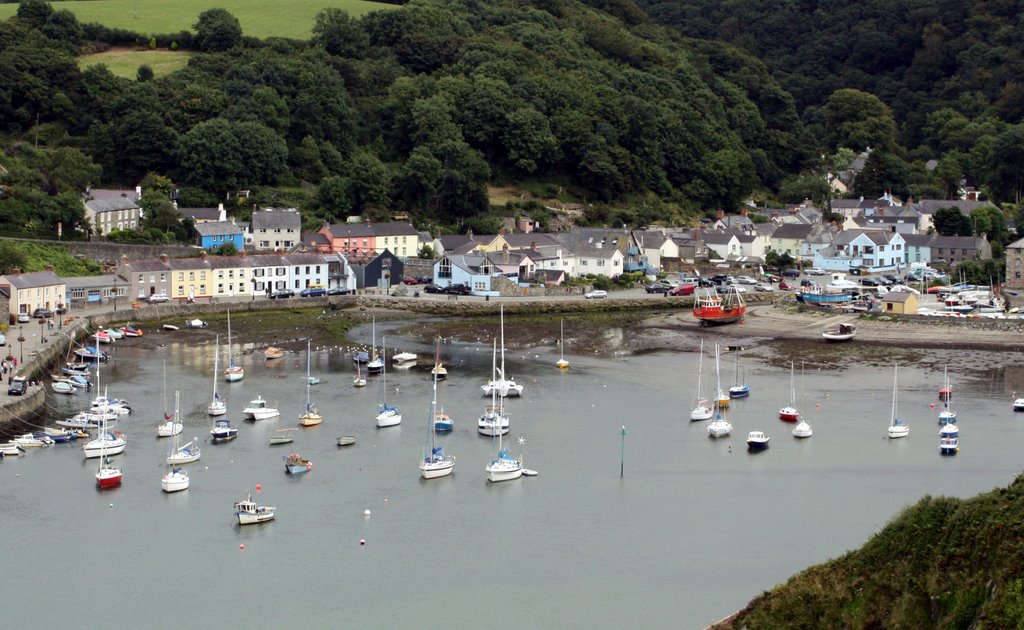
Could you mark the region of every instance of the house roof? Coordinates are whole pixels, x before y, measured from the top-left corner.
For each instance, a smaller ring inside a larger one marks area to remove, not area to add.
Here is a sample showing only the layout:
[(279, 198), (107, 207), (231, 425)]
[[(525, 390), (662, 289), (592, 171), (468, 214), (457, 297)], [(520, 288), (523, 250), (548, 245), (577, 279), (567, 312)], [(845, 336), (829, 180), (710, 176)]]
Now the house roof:
[(136, 209), (141, 207), (133, 200), (120, 197), (113, 197), (102, 199), (92, 199), (85, 202), (85, 205), (91, 210), (96, 213)]
[(634, 238), (643, 248), (658, 249), (670, 238), (659, 230), (635, 230), (633, 233)]
[(971, 249), (981, 249), (983, 238), (972, 236), (951, 236), (933, 235), (930, 245), (934, 248)]
[(86, 192), (86, 200), (104, 200), (124, 198), (133, 201), (137, 201), (139, 196), (138, 191), (133, 189), (88, 189)]
[(62, 279), (68, 291), (75, 289), (104, 288), (113, 286), (115, 282), (125, 284), (125, 280), (116, 274), (103, 274), (91, 276), (81, 276), (67, 277)]
[(804, 223), (783, 223), (771, 234), (772, 238), (783, 239), (803, 239), (810, 235), (813, 229), (812, 225)]
[(875, 244), (878, 245), (888, 244), (894, 238), (897, 233), (880, 230), (843, 230), (837, 234), (833, 241), (834, 245), (846, 245), (851, 243), (860, 236), (865, 236)]
[(212, 207), (214, 208), (178, 208), (180, 214), (185, 218), (191, 219), (197, 222), (218, 222), (220, 219), (220, 208)]
[(908, 247), (925, 247), (930, 245), (932, 239), (932, 235), (924, 234), (905, 234), (904, 237), (905, 242)]
[(908, 292), (895, 291), (887, 293), (882, 299), (882, 302), (905, 303), (915, 294)]
[(251, 223), (253, 230), (262, 229), (282, 229), (297, 230), (301, 228), (301, 217), (298, 211), (294, 209), (265, 209), (267, 210), (256, 211), (252, 213)]
[(196, 232), (201, 236), (230, 235), (243, 235), (243, 231), (238, 226), (231, 222), (225, 221), (224, 222), (217, 221), (200, 223), (195, 225)]
[(507, 233), (501, 235), (511, 249), (522, 249), (548, 247), (557, 247), (562, 245), (551, 234), (540, 232), (533, 232), (529, 233)]
[(574, 255), (592, 258), (611, 258), (616, 251), (625, 250), (631, 240), (628, 231), (621, 229), (583, 228), (576, 228), (567, 232), (560, 233), (555, 237)]
[(66, 283), (52, 271), (41, 271), (16, 274), (9, 274), (2, 276), (3, 281), (20, 290), (24, 289), (60, 285)]
[(331, 243), (327, 236), (320, 232), (315, 231), (311, 232), (303, 232), (301, 238), (302, 242), (308, 245), (323, 246), (330, 246)]
[(1024, 249), (1024, 237), (1006, 246), (1005, 249), (1013, 249), (1017, 250)]
[(711, 230), (701, 231), (701, 239), (707, 244), (717, 245), (729, 243), (734, 236), (738, 236), (736, 232), (727, 231)]
[(914, 203), (911, 207), (922, 214), (932, 215), (941, 209), (951, 207), (957, 207), (965, 216), (969, 216), (974, 209), (986, 206), (991, 206), (992, 202), (965, 200), (923, 200)]
[(400, 236), (419, 235), (414, 227), (408, 222), (363, 222), (357, 223), (329, 224), (327, 228), (333, 238), (356, 238), (384, 236)]

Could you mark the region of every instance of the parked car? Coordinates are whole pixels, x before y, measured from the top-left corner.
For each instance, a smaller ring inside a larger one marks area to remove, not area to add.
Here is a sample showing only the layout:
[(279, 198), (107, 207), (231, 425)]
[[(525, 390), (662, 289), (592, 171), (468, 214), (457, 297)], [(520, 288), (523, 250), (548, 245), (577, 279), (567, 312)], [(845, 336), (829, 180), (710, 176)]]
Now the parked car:
[(686, 284), (681, 284), (674, 288), (669, 291), (668, 295), (674, 296), (678, 296), (691, 295), (695, 292), (696, 288), (696, 284), (692, 284), (684, 283)]
[(470, 288), (466, 285), (462, 283), (455, 283), (457, 284), (452, 284), (447, 287), (444, 292), (448, 294), (461, 295), (469, 295), (471, 292)]
[(815, 267), (810, 268), (812, 269), (807, 270), (807, 274), (815, 276), (823, 276), (829, 273), (823, 269)]
[(754, 290), (758, 292), (771, 292), (775, 290), (773, 286), (770, 284), (762, 282), (759, 282), (754, 285)]
[(732, 277), (724, 274), (718, 274), (711, 276), (710, 280), (712, 283), (719, 284), (725, 283), (730, 281), (731, 278)]
[(402, 284), (413, 285), (420, 284), (419, 278), (412, 276), (407, 276), (402, 279)]
[(18, 313), (17, 319), (18, 323), (27, 323), (31, 321), (30, 315), (26, 312)]
[(50, 309), (42, 307), (36, 308), (33, 312), (32, 317), (37, 319), (42, 318), (50, 318), (53, 314)]
[(290, 289), (281, 289), (275, 291), (271, 293), (270, 298), (272, 299), (276, 299), (291, 298), (295, 296), (295, 292)]
[(900, 282), (899, 277), (891, 274), (887, 274), (880, 277), (880, 279), (885, 281), (886, 285), (890, 285), (895, 284)]
[(787, 269), (782, 272), (783, 277), (794, 278), (798, 278), (801, 274), (800, 269)]
[(868, 273), (867, 269), (861, 266), (854, 266), (849, 269), (850, 275), (857, 276), (862, 276)]
[(27, 383), (24, 377), (20, 376), (15, 376), (9, 386), (8, 395), (24, 395), (27, 390)]
[(758, 282), (752, 277), (748, 275), (740, 275), (735, 278), (735, 283), (747, 285), (754, 285)]
[(811, 287), (816, 286), (814, 282), (808, 279), (804, 279), (800, 281), (800, 286), (803, 287)]
[(701, 287), (706, 287), (704, 288), (715, 286), (715, 283), (710, 279), (701, 277), (698, 281), (698, 286)]
[(150, 304), (169, 302), (170, 298), (165, 294), (162, 293), (158, 294), (153, 294), (148, 297), (147, 300)]
[(747, 293), (748, 291), (746, 287), (738, 285), (724, 285), (720, 290), (721, 293)]
[(778, 283), (783, 279), (779, 276), (771, 273), (766, 273), (763, 277), (764, 282), (773, 283)]
[(797, 287), (788, 283), (783, 280), (779, 282), (779, 289), (782, 290), (795, 290), (799, 287)]
[(343, 295), (347, 295), (353, 293), (353, 291), (349, 289), (339, 287), (335, 287), (327, 290), (326, 295), (330, 296)]
[(428, 283), (423, 287), (423, 291), (427, 293), (442, 293), (443, 289), (432, 283)]
[(7, 345), (7, 341), (5, 335), (2, 333), (0, 333), (0, 346), (5, 346)]
[(322, 286), (308, 286), (299, 293), (303, 297), (316, 297), (323, 296), (327, 295), (327, 289)]
[(655, 293), (667, 293), (673, 288), (666, 284), (656, 282), (648, 285), (645, 288), (646, 292), (650, 294)]
[(61, 315), (66, 314), (67, 310), (64, 304), (59, 304), (55, 307), (54, 312), (56, 314)]
[(593, 290), (584, 294), (585, 299), (595, 299), (606, 298), (608, 295), (607, 291), (596, 289), (598, 290)]

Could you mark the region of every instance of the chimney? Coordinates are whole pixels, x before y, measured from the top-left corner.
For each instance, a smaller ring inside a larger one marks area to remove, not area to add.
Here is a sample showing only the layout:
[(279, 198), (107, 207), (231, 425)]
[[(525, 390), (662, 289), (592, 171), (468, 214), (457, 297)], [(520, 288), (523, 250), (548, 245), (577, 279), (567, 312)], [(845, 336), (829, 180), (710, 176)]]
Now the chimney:
[(503, 264), (509, 264), (509, 245), (505, 244), (502, 249), (502, 260)]
[(54, 268), (52, 264), (47, 264), (46, 267), (46, 271), (53, 272), (54, 270)]
[(724, 219), (725, 214), (723, 209), (718, 209), (716, 213), (716, 219), (720, 220)]
[(748, 217), (748, 209), (745, 207), (744, 206), (741, 210), (741, 216), (744, 217)]
[(18, 267), (13, 267), (9, 275), (20, 275), (22, 270)]
[(226, 220), (226, 212), (223, 203), (218, 203), (218, 220), (222, 222)]
[(531, 241), (530, 248), (532, 251), (536, 251), (537, 245), (536, 241)]
[(167, 263), (169, 260), (169, 256), (166, 254), (161, 254), (160, 256), (160, 260), (165, 263)]
[(694, 229), (692, 236), (694, 239), (698, 239), (700, 238), (699, 231), (698, 229)]
[(877, 208), (877, 212), (878, 216), (885, 216), (885, 206), (881, 206)]
[(135, 199), (137, 200), (141, 199), (142, 191), (142, 187), (140, 186), (136, 186), (135, 189)]

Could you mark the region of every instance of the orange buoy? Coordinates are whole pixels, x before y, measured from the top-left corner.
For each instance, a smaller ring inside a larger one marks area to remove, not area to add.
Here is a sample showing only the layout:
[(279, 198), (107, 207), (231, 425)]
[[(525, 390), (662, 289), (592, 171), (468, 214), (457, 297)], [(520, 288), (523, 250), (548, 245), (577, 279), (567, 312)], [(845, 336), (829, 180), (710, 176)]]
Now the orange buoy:
[(261, 489), (261, 484), (256, 484), (256, 490), (259, 492)]
[(240, 544), (239, 547), (240, 550), (244, 550), (245, 549), (245, 545), (244, 544)]

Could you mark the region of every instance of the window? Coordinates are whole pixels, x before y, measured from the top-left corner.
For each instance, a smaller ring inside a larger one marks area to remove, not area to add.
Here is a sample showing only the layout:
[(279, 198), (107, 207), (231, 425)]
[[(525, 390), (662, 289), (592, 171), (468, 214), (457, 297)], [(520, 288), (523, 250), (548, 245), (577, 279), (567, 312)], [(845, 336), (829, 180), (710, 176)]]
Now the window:
[(178, 296), (184, 296), (184, 287), (182, 286), (178, 286), (177, 293)]
[(268, 248), (269, 246), (269, 241), (263, 240), (264, 241), (259, 241), (258, 247), (263, 248)]
[(189, 274), (189, 281), (194, 281), (195, 279), (195, 273), (194, 271), (190, 271)]
[[(85, 289), (71, 289), (71, 295), (72, 299), (82, 299), (85, 295)], [(1020, 275), (1018, 272), (1018, 278)]]
[(138, 280), (137, 280), (140, 284), (144, 282), (144, 274), (139, 274), (138, 276)]
[(217, 278), (219, 279), (223, 279), (224, 275), (222, 270), (217, 272)]
[(606, 261), (602, 259), (599, 259), (597, 262), (597, 266), (600, 267), (606, 266), (605, 265), (605, 263)]
[(229, 270), (228, 274), (228, 278), (231, 279), (235, 278), (234, 277), (234, 270)]
[(223, 284), (217, 284), (217, 292), (219, 293), (223, 293)]
[(183, 282), (184, 280), (184, 274), (183, 272), (179, 272), (178, 275), (178, 280), (179, 282)]
[(278, 276), (284, 276), (286, 273), (286, 269), (282, 267), (280, 267), (275, 269), (275, 275)]
[(586, 259), (582, 259), (580, 262), (581, 266), (588, 266), (588, 260)]
[(166, 281), (166, 273), (161, 273), (160, 276), (160, 281), (161, 283)]

